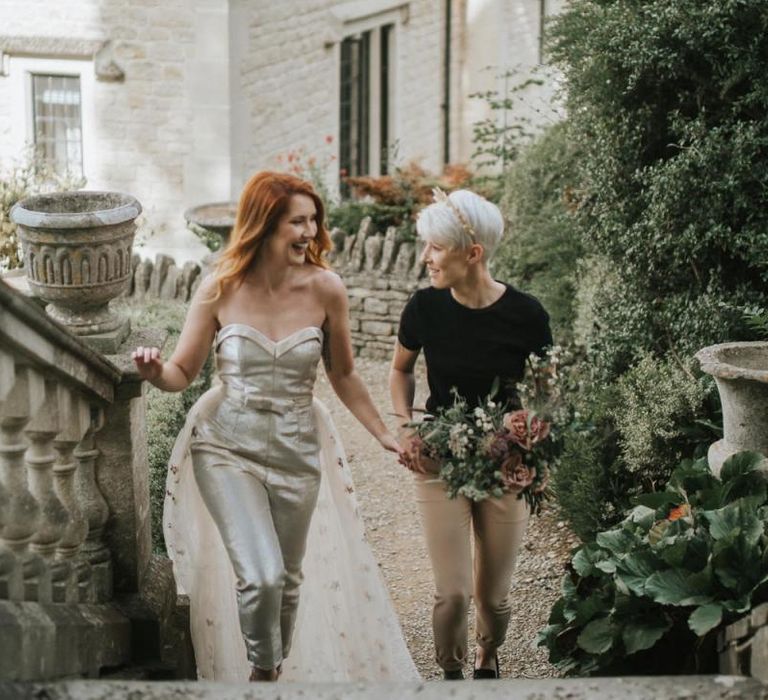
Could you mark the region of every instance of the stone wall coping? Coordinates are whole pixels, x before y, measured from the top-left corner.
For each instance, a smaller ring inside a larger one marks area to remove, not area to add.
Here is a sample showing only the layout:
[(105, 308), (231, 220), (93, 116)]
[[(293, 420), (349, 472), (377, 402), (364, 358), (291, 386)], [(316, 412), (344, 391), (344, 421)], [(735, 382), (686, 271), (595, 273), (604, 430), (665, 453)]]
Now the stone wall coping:
[(309, 683), (243, 684), (204, 682), (76, 681), (52, 683), (0, 683), (0, 696), (7, 700), (17, 700), (41, 697), (52, 697), (58, 700), (126, 700), (139, 697), (145, 700), (162, 700), (181, 697), (199, 700), (307, 700), (387, 700), (394, 697), (403, 700), (444, 700), (448, 694), (453, 700), (490, 700), (498, 698), (514, 698), (518, 700), (559, 700), (566, 697), (570, 700), (674, 700), (681, 698), (694, 698), (701, 700), (768, 700), (768, 688), (757, 680), (741, 676), (703, 675), (699, 676), (617, 677), (560, 679), (523, 679), (451, 684), (449, 694), (443, 682), (381, 683)]
[(123, 373), (111, 362), (79, 340), (62, 326), (48, 317), (36, 303), (0, 280), (0, 342), (17, 350), (35, 364), (44, 366), (47, 370), (60, 376), (64, 381), (75, 384), (86, 393), (108, 402), (114, 401), (116, 387), (123, 378)]

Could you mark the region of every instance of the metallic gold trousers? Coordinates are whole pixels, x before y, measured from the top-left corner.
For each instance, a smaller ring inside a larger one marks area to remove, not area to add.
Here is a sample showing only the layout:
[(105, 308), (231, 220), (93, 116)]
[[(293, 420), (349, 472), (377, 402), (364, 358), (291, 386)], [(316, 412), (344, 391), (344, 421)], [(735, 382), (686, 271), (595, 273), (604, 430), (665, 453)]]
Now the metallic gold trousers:
[[(199, 491), (219, 531), (235, 572), (240, 624), (251, 665), (265, 670), (277, 667), (288, 654), (298, 605), (301, 569), (310, 522), (317, 498), (320, 476), (311, 406), (306, 401), (267, 405), (230, 394), (212, 415), (196, 425), (190, 449)], [(237, 434), (220, 426), (237, 424)]]
[[(473, 593), (476, 607), (476, 642), (482, 648), (494, 651), (504, 642), (510, 618), (510, 586), (517, 556), (527, 524), (528, 510), (525, 501), (512, 494), (477, 502), (463, 497), (448, 499), (444, 485), (432, 475), (416, 475), (416, 498), (420, 511), (436, 584), (435, 603), (433, 610), (433, 631), (438, 665), (445, 670), (460, 670), (465, 662), (467, 653), (468, 619), (469, 604)], [(470, 545), (474, 534), (474, 562)]]

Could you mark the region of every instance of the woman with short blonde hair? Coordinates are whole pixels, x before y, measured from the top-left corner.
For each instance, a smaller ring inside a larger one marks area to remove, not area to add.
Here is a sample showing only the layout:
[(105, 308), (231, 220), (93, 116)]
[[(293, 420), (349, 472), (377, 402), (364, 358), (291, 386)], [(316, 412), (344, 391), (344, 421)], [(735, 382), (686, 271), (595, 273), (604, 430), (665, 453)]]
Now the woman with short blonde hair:
[[(449, 500), (444, 487), (433, 475), (439, 467), (421, 454), (408, 423), (412, 420), (415, 390), (414, 367), (420, 351), (424, 352), (429, 390), (426, 408), (431, 413), (453, 405), (453, 390), (466, 400), (470, 410), (485, 399), (498, 378), (500, 389), (493, 399), (512, 407), (518, 404), (514, 385), (522, 380), (527, 357), (531, 352), (540, 353), (552, 343), (547, 313), (535, 298), (492, 278), (487, 265), (502, 236), (505, 223), (496, 205), (468, 190), (455, 191), (449, 197), (437, 189), (434, 203), (425, 208), (417, 219), (417, 232), (424, 245), (421, 259), (426, 266), (431, 286), (414, 293), (402, 312), (390, 375), (390, 388), (394, 409), (401, 421), (401, 443), (408, 456), (404, 463), (414, 472), (417, 498), (435, 578), (436, 591), (433, 618), (436, 659), (447, 680), (462, 679), (467, 650), (467, 617), (470, 599), (474, 595), (477, 614), (477, 633), (473, 678), (499, 678), (497, 651), (505, 639), (510, 617), (509, 591), (516, 558), (528, 520), (527, 504), (514, 493), (477, 502), (462, 496)], [(474, 539), (474, 561), (470, 539)]]

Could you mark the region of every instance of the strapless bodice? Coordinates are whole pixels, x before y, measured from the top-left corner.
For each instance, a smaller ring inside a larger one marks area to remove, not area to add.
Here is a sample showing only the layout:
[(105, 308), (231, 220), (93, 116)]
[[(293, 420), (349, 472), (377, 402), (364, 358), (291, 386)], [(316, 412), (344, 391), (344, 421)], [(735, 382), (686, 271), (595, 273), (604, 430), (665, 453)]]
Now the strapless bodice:
[(320, 328), (312, 326), (305, 327), (278, 341), (274, 341), (255, 328), (245, 324), (233, 323), (223, 326), (218, 332), (215, 344), (218, 375), (228, 391), (264, 399), (289, 400), (311, 400), (317, 371), (317, 366), (322, 351), (323, 333)]
[(194, 457), (200, 465), (240, 464), (242, 468), (256, 471), (272, 482), (279, 478), (278, 471), (287, 479), (319, 479), (318, 447), (312, 410), (313, 390), (319, 360), (322, 353), (323, 331), (317, 327), (305, 327), (278, 341), (273, 341), (255, 328), (245, 324), (227, 324), (218, 331), (215, 343), (217, 369), (221, 385), (212, 388), (195, 421), (191, 446)]

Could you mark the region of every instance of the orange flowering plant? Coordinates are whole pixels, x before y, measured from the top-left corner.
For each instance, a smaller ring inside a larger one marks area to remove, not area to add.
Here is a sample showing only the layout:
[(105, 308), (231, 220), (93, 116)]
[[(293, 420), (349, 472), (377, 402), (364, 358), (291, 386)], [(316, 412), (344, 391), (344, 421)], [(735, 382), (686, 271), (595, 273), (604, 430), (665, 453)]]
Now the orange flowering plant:
[(542, 358), (531, 355), (527, 380), (516, 387), (522, 404), (515, 409), (497, 399), (500, 384), (497, 380), (487, 398), (474, 407), (470, 407), (465, 399), (454, 391), (454, 404), (411, 424), (419, 439), (421, 453), (440, 466), (436, 477), (443, 481), (450, 497), (463, 496), (478, 501), (512, 492), (527, 501), (532, 513), (539, 513), (543, 501), (550, 496), (547, 488), (554, 444), (552, 439), (554, 404), (559, 395), (558, 370), (560, 348), (553, 348)]

